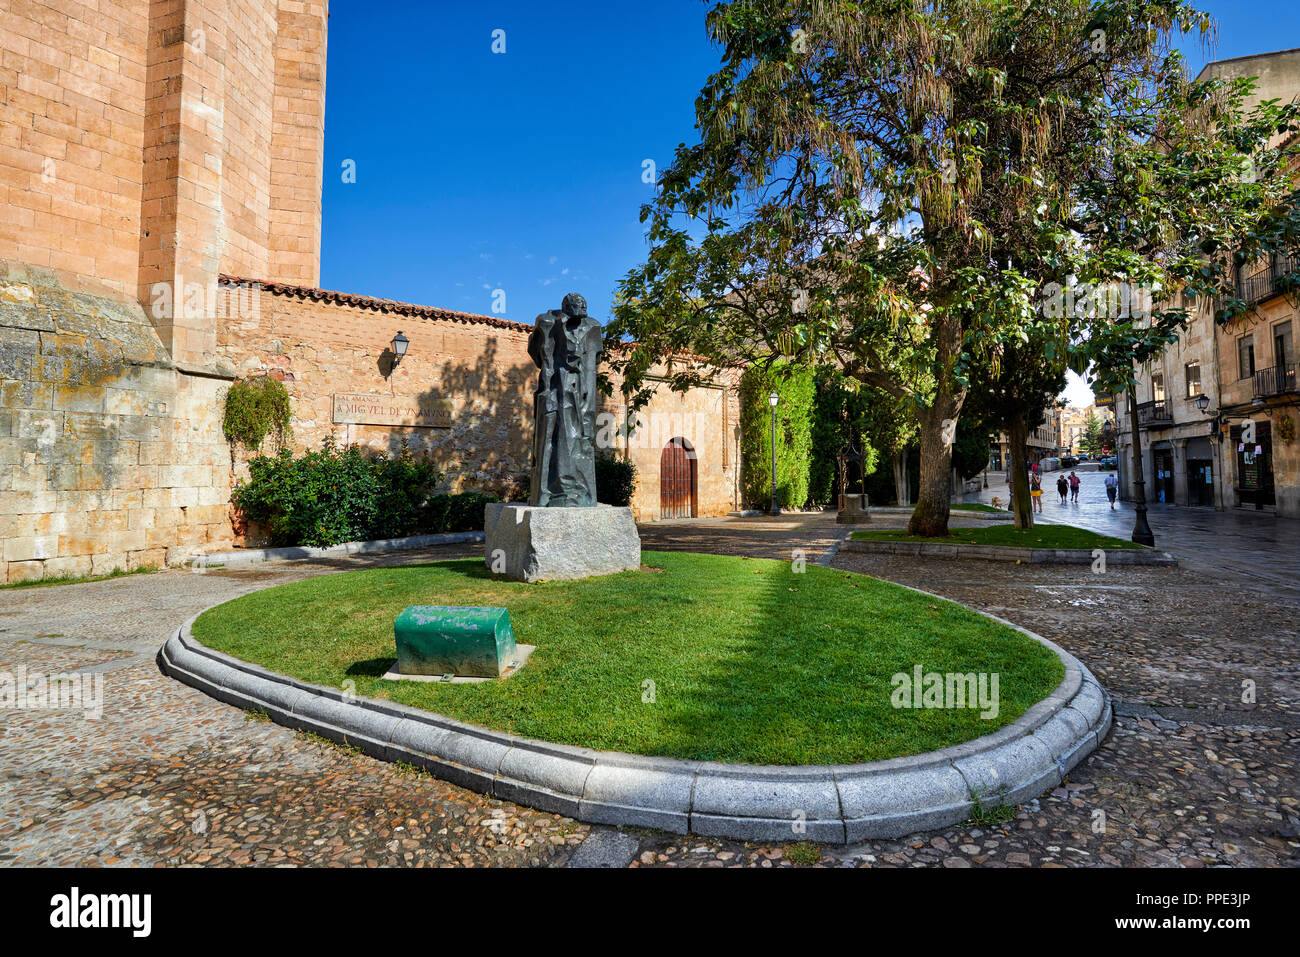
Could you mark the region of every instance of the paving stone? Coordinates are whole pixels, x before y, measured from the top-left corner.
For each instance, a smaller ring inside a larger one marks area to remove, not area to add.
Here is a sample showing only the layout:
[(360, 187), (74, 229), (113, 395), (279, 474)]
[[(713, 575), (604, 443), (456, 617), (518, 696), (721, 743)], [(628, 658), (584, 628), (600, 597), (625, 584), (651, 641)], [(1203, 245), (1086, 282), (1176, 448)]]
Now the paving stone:
[(570, 858), (566, 866), (573, 868), (624, 868), (637, 857), (641, 842), (635, 837), (611, 829), (597, 828), (590, 833)]

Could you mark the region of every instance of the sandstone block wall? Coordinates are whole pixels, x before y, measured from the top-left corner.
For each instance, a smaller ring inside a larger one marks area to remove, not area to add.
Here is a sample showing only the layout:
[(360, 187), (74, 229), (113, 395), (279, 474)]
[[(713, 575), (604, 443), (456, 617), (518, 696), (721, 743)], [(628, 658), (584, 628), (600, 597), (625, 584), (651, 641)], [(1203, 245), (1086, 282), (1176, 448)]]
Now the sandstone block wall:
[(139, 304), (108, 289), (45, 269), (0, 262), (0, 567), (7, 582), (183, 562), (194, 553), (233, 543), (228, 506), (232, 460), (219, 423), (220, 397), (227, 383), (217, 379), (185, 375), (174, 366)]
[[(0, 258), (95, 280), (144, 303), (171, 357), (197, 367), (211, 360), (215, 335), (210, 310), (182, 307), (189, 286), (214, 291), (220, 272), (278, 278), (314, 286), (318, 282), (323, 146), (326, 3), (295, 0), (1, 0), (0, 13), (0, 223)], [(154, 303), (159, 284), (170, 290), (168, 304)]]

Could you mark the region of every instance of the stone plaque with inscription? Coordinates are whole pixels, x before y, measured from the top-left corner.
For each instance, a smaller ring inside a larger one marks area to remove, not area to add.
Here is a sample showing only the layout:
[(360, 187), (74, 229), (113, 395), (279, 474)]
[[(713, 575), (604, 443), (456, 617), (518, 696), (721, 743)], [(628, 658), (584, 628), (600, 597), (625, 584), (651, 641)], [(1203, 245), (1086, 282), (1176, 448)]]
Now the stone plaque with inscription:
[(437, 428), (450, 428), (452, 424), (452, 400), (404, 396), (337, 393), (333, 395), (333, 423), (348, 424)]

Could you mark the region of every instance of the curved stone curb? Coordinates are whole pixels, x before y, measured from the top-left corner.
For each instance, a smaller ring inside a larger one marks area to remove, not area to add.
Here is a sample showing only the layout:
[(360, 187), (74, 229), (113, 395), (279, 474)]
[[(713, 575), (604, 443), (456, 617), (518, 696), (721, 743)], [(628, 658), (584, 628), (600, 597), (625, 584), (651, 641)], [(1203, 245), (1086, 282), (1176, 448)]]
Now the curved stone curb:
[(391, 702), (360, 697), (277, 674), (203, 646), (192, 635), (190, 618), (158, 652), (161, 671), (230, 705), (266, 713), (275, 722), (295, 730), (310, 731), (388, 761), (409, 763), (449, 782), (497, 798), (599, 824), (636, 826), (744, 840), (844, 842), (896, 837), (964, 822), (978, 803), (986, 807), (1024, 802), (1051, 788), (1102, 742), (1110, 727), (1113, 712), (1107, 693), (1082, 663), (1050, 641), (994, 616), (988, 616), (1052, 648), (1065, 665), (1065, 677), (1054, 691), (1012, 723), (986, 736), (935, 752), (857, 765), (809, 766), (761, 766), (672, 759), (593, 750), (526, 739)]
[(303, 546), (237, 550), (204, 554), (191, 560), (189, 564), (198, 567), (231, 567), (275, 561), (327, 558), (355, 554), (372, 554), (424, 548), (452, 544), (483, 543), (485, 535), (483, 531), (431, 534), (392, 539), (348, 542), (326, 547)]
[[(964, 544), (926, 543), (885, 540), (859, 540), (850, 538), (841, 545), (841, 551), (876, 554), (887, 554), (933, 558), (974, 559), (1032, 564), (1092, 564), (1095, 557), (1092, 549), (1071, 549), (1027, 548), (1011, 546), (987, 546)], [(1147, 549), (1104, 548), (1106, 565), (1177, 567), (1178, 561), (1170, 554)]]

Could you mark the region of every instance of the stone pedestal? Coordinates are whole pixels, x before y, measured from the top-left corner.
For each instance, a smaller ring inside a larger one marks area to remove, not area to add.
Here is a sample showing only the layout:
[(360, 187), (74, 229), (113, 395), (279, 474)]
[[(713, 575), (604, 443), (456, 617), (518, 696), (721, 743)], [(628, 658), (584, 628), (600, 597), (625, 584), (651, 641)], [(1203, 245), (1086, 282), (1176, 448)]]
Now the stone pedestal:
[(541, 507), (517, 504), (492, 503), (485, 506), (485, 560), (489, 569), (508, 578), (530, 582), (541, 580), (570, 580), (639, 569), (641, 545), (631, 508), (600, 505), (592, 507)]
[(864, 493), (856, 493), (854, 494), (841, 494), (840, 499), (841, 504), (836, 521), (840, 524), (865, 524), (871, 522), (868, 506), (868, 496)]

